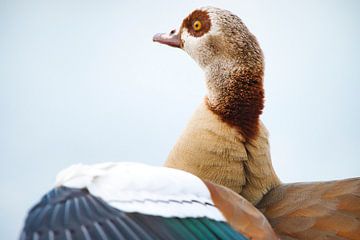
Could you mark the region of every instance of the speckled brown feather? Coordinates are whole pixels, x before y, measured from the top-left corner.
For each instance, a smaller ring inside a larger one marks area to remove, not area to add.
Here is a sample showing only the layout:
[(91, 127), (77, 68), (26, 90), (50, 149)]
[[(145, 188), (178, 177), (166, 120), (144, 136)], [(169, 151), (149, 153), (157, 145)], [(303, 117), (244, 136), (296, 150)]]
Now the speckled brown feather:
[(211, 197), (213, 201), (216, 206), (222, 213), (228, 222), (232, 227), (246, 236), (250, 239), (265, 240), (270, 240), (279, 239), (274, 232), (264, 215), (249, 202), (244, 198), (236, 193), (227, 188), (213, 183), (208, 181), (204, 181), (210, 191)]
[(360, 178), (349, 179), (326, 182), (285, 184), (278, 187), (269, 192), (257, 206), (263, 212), (278, 235), (283, 239), (351, 239), (356, 240), (360, 239)]

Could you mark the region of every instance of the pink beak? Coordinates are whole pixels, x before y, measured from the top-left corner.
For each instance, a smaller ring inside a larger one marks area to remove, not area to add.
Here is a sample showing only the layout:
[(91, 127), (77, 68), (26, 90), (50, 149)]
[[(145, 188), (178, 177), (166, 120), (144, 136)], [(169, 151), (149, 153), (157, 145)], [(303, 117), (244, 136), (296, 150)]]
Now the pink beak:
[(182, 43), (181, 41), (179, 32), (177, 33), (176, 34), (176, 30), (172, 30), (169, 34), (161, 33), (155, 34), (153, 37), (153, 41), (173, 47), (180, 48), (182, 47)]

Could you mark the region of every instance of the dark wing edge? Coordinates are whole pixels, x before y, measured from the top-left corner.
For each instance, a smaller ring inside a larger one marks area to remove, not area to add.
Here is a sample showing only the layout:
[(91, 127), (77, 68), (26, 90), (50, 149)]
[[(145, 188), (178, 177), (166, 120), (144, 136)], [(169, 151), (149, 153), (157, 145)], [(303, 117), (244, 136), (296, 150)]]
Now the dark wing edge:
[(85, 189), (76, 189), (64, 187), (58, 187), (47, 193), (29, 212), (24, 225), (20, 238), (22, 240), (67, 240), (82, 239), (86, 240), (103, 239), (137, 239), (141, 240), (154, 239), (237, 239), (243, 240), (248, 239), (233, 229), (225, 222), (220, 222), (206, 218), (168, 218), (137, 213), (127, 213), (114, 208), (109, 205), (101, 199), (92, 195)]

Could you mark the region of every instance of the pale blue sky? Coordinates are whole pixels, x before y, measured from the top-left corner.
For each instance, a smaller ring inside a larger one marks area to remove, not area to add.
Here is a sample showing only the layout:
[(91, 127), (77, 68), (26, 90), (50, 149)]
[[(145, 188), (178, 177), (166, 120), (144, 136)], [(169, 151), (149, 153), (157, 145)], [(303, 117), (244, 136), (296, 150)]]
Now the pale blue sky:
[(91, 163), (106, 161), (135, 161), (161, 165), (195, 108), (203, 98), (205, 91), (202, 71), (189, 56), (180, 50), (159, 45), (152, 42), (152, 35), (157, 32), (168, 31), (180, 25), (183, 18), (196, 7), (210, 5), (228, 9), (240, 16), (257, 37), (264, 51), (266, 59), (266, 109), (262, 118), (270, 131), (273, 161), (280, 178), (286, 182), (336, 179), (360, 176), (360, 100), (360, 1), (256, 1), (252, 0), (232, 1), (72, 1), (32, 1), (0, 0), (0, 186), (2, 194), (0, 200), (0, 239), (12, 239), (17, 237), (27, 211), (53, 184), (57, 172), (68, 165), (80, 162)]

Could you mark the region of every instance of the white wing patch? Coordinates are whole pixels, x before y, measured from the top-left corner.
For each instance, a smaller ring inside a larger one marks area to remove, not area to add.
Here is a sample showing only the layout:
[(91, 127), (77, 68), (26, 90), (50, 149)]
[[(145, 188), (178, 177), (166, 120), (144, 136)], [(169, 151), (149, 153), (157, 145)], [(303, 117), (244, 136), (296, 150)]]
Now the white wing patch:
[(91, 194), (102, 199), (113, 207), (126, 212), (137, 212), (145, 214), (167, 217), (207, 217), (219, 221), (226, 221), (219, 210), (215, 207), (208, 190), (205, 184), (197, 177), (184, 171), (165, 167), (157, 167), (136, 163), (124, 163), (107, 163), (91, 165), (84, 165), (82, 164), (74, 165), (60, 172), (56, 179), (56, 186), (64, 186), (74, 188), (87, 188)]

